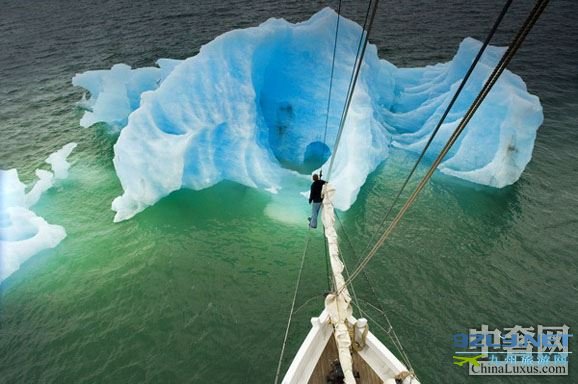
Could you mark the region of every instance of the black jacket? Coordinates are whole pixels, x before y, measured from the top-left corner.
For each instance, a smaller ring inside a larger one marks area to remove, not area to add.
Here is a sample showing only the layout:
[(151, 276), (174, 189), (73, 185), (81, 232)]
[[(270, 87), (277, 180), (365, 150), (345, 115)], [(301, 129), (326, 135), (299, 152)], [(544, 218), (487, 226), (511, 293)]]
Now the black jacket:
[(309, 200), (310, 205), (312, 202), (319, 203), (323, 200), (321, 196), (322, 188), (326, 181), (322, 180), (317, 180), (312, 183), (311, 186)]

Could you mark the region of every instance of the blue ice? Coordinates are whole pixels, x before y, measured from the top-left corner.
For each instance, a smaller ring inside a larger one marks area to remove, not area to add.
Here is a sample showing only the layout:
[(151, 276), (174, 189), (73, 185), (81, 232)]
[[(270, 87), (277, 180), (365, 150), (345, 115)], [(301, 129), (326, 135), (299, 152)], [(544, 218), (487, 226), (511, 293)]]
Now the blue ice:
[[(331, 156), (335, 157), (330, 181), (336, 186), (335, 206), (344, 211), (353, 204), (368, 175), (387, 158), (391, 145), (417, 154), (421, 150), (481, 45), (477, 40), (465, 38), (451, 61), (421, 68), (399, 68), (378, 57), (375, 45), (368, 46), (338, 151), (333, 148), (362, 28), (350, 20), (341, 17), (331, 106), (326, 114), (337, 13), (326, 7), (304, 22), (293, 24), (281, 19), (270, 19), (257, 27), (230, 31), (202, 47), (197, 55), (181, 61), (164, 59), (158, 61), (159, 68), (133, 69), (121, 63), (110, 70), (91, 71), (75, 76), (73, 83), (88, 90), (91, 98), (82, 102), (87, 110), (81, 122), (84, 127), (98, 122), (123, 127), (115, 147), (114, 165), (124, 191), (112, 204), (116, 221), (128, 219), (173, 191), (183, 188), (204, 189), (225, 179), (268, 191), (293, 190), (294, 184), (307, 186), (309, 172), (322, 166), (326, 173)], [(520, 176), (531, 157), (537, 130), (544, 118), (539, 98), (528, 93), (522, 78), (506, 70), (455, 146), (439, 167), (439, 171), (469, 181), (499, 188), (514, 183)], [(505, 49), (490, 46), (426, 156), (434, 158)], [(329, 126), (325, 135), (326, 117)]]

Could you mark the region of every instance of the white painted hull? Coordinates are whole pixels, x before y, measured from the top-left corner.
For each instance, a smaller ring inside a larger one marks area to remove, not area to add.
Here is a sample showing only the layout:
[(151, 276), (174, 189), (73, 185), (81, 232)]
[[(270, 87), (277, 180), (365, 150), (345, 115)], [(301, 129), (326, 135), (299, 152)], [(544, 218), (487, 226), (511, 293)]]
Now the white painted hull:
[[(312, 327), (291, 364), (282, 382), (284, 384), (305, 384), (310, 382), (317, 364), (321, 357), (326, 346), (333, 334), (333, 326), (331, 325), (328, 313), (324, 310), (319, 317), (315, 317), (311, 319)], [(396, 384), (395, 377), (408, 370), (388, 349), (369, 331), (366, 336), (364, 348), (357, 352), (361, 358), (375, 373), (383, 383), (390, 384)], [(418, 380), (414, 377), (409, 377), (402, 381), (403, 384), (419, 384)], [(360, 378), (359, 383), (367, 382)]]

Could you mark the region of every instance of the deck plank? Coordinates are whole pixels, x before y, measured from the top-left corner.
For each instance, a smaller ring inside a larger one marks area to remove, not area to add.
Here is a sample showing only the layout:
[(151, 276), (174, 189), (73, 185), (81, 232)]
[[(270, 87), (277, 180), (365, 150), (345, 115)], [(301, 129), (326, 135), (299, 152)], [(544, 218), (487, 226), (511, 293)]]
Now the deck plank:
[[(327, 378), (332, 368), (332, 362), (339, 358), (336, 344), (334, 338), (331, 337), (320, 358), (307, 384), (327, 384)], [(383, 382), (371, 367), (355, 352), (353, 355), (353, 371), (359, 373), (359, 378), (356, 380), (357, 384), (382, 384)]]

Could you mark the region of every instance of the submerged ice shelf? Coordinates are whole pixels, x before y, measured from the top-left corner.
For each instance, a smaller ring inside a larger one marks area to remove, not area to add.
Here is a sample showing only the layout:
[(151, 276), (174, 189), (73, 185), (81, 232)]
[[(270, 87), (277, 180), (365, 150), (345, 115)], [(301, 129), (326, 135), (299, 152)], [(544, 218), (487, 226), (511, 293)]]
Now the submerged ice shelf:
[[(124, 191), (113, 203), (117, 221), (127, 219), (179, 188), (203, 189), (225, 179), (269, 191), (278, 191), (294, 183), (307, 188), (308, 178), (301, 176), (321, 167), (327, 172), (330, 156), (336, 156), (331, 181), (336, 187), (335, 206), (343, 211), (351, 207), (367, 177), (388, 155), (390, 145), (418, 153), (422, 149), (481, 45), (477, 40), (466, 38), (451, 61), (422, 68), (399, 68), (377, 56), (377, 48), (370, 44), (367, 50), (338, 151), (331, 154), (362, 28), (348, 19), (341, 18), (337, 47), (337, 56), (326, 140), (323, 141), (337, 13), (326, 7), (304, 22), (293, 24), (281, 19), (271, 19), (257, 27), (228, 32), (202, 47), (197, 56), (182, 60), (159, 59), (159, 68), (132, 69), (124, 64), (115, 65), (111, 70), (90, 71), (73, 77), (73, 84), (89, 90), (90, 98), (81, 102), (87, 111), (80, 122), (84, 126), (104, 122), (123, 129), (115, 146), (114, 165)], [(539, 98), (528, 93), (522, 78), (506, 70), (461, 137), (439, 168), (441, 172), (480, 184), (501, 187), (515, 183), (531, 158), (536, 132), (544, 119)], [(504, 52), (504, 48), (489, 47), (428, 152), (429, 159), (436, 155)]]
[(46, 163), (51, 164), (52, 172), (40, 169), (36, 169), (37, 180), (27, 193), (26, 187), (20, 180), (16, 169), (0, 170), (0, 283), (18, 269), (22, 263), (32, 256), (45, 249), (56, 247), (66, 236), (65, 229), (58, 225), (49, 224), (41, 217), (32, 211), (32, 206), (36, 204), (44, 192), (52, 187), (56, 181), (67, 178), (70, 165), (66, 160), (72, 151), (76, 147), (76, 143), (69, 143), (46, 159)]

